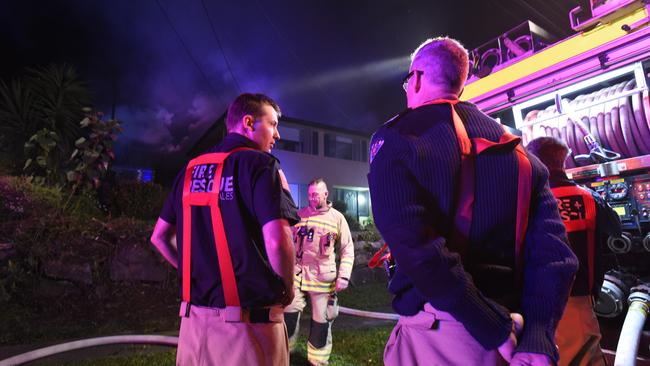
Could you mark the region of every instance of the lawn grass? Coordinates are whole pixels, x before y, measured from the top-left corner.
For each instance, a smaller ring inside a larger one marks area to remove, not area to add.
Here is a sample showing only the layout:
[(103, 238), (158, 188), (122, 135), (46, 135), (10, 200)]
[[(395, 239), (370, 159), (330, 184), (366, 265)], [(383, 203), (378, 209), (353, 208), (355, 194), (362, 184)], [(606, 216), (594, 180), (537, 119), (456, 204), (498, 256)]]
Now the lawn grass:
[[(17, 306), (9, 306), (9, 316), (0, 318), (0, 325), (13, 331), (0, 334), (0, 344), (7, 345), (11, 344), (34, 345), (32, 349), (51, 344), (77, 339), (122, 334), (177, 334), (178, 320), (175, 309), (164, 310), (171, 305), (167, 304), (157, 311), (145, 309), (128, 313), (108, 313), (100, 319), (87, 319), (83, 322), (63, 314), (47, 317), (37, 316), (38, 312)], [(384, 346), (392, 328), (391, 323), (341, 315), (333, 324), (333, 351), (329, 365), (381, 365)], [(128, 366), (149, 365), (174, 365), (176, 350), (144, 346), (116, 346), (116, 351), (91, 349), (81, 350), (75, 355), (61, 358), (65, 361), (45, 360), (37, 362), (38, 365), (77, 365), (81, 366), (100, 365), (124, 365)], [(375, 311), (390, 311), (391, 296), (387, 293), (385, 282), (373, 282), (354, 285), (339, 294), (341, 305), (357, 309)], [(308, 322), (310, 310), (308, 306), (305, 310), (298, 347), (291, 355), (291, 366), (306, 365), (306, 338), (309, 327)], [(68, 361), (79, 357), (79, 361)], [(122, 301), (128, 304), (128, 298)], [(139, 318), (138, 322), (130, 318)]]
[[(383, 353), (384, 347), (392, 329), (392, 325), (383, 325), (371, 329), (355, 330), (333, 330), (333, 349), (329, 364), (332, 366), (383, 365)], [(307, 364), (306, 337), (300, 337), (298, 343), (300, 345), (291, 355), (291, 366), (303, 366)]]
[(341, 306), (364, 310), (383, 310), (388, 311), (391, 304), (392, 296), (388, 291), (386, 282), (370, 282), (356, 286), (352, 285), (347, 289), (338, 294)]
[[(346, 366), (379, 365), (383, 364), (382, 358), (384, 346), (389, 336), (392, 326), (384, 325), (372, 329), (356, 330), (344, 330), (334, 331), (334, 341), (332, 355), (330, 361), (330, 366)], [(63, 366), (107, 366), (111, 365), (130, 366), (161, 365), (174, 365), (176, 350), (156, 351), (147, 350), (146, 347), (134, 347), (134, 352), (129, 354), (101, 358), (61, 364)], [(306, 339), (303, 335), (299, 340), (299, 346), (291, 355), (291, 366), (303, 366), (307, 364)]]

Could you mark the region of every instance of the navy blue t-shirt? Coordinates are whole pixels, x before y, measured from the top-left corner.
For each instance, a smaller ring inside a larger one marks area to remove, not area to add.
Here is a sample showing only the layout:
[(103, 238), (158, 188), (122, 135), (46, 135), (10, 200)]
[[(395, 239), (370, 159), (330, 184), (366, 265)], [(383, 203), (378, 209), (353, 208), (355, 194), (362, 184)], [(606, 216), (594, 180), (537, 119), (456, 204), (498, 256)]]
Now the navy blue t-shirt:
[[(225, 162), (220, 183), (212, 182), (215, 167), (210, 165), (198, 165), (192, 172), (191, 188), (193, 192), (212, 191), (213, 187), (220, 187), (220, 206), (242, 307), (247, 308), (279, 304), (286, 291), (281, 279), (271, 268), (266, 252), (262, 230), (263, 225), (275, 219), (287, 219), (292, 226), (299, 221), (296, 207), (288, 191), (283, 189), (277, 159), (270, 154), (254, 150), (234, 152)], [(225, 305), (209, 207), (192, 207), (192, 245), (190, 295), (192, 304), (213, 307), (224, 307)], [(178, 275), (180, 288), (183, 262), (183, 220), (182, 205), (183, 183), (187, 167), (184, 167), (177, 177), (159, 217), (176, 226), (179, 261)], [(255, 144), (244, 136), (237, 134), (228, 134), (220, 144), (205, 153), (224, 152), (241, 147), (255, 148)]]

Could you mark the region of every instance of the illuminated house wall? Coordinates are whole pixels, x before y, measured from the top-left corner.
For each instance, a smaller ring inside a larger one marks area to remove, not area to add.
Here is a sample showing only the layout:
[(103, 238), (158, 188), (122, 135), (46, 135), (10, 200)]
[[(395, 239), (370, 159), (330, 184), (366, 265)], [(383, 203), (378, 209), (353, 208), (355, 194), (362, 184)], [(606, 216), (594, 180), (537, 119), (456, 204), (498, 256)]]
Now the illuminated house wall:
[[(368, 150), (369, 136), (359, 132), (336, 128), (316, 123), (283, 116), (280, 120), (279, 131), (281, 138), (275, 147), (273, 153), (280, 161), (290, 186), (296, 204), (300, 207), (307, 206), (307, 183), (316, 178), (323, 178), (328, 184), (331, 200), (345, 202), (347, 214), (358, 219), (362, 224), (371, 217), (371, 210), (367, 179), (368, 165)], [(188, 154), (193, 157), (219, 142), (226, 134), (223, 114), (199, 140)]]

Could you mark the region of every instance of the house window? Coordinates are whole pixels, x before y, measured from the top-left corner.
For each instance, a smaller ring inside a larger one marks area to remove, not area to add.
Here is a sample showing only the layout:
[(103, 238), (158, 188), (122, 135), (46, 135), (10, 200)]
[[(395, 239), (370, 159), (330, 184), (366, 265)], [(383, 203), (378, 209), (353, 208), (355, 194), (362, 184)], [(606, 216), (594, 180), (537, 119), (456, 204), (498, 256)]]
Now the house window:
[(330, 133), (325, 133), (324, 136), (325, 152), (324, 150), (325, 156), (342, 159), (367, 162), (367, 141), (361, 138), (349, 136)]
[(318, 134), (310, 128), (282, 123), (277, 127), (280, 135), (280, 139), (276, 144), (276, 148), (281, 150), (316, 155), (318, 154)]
[(299, 129), (287, 126), (281, 125), (277, 127), (280, 135), (280, 140), (276, 144), (276, 148), (286, 151), (297, 152), (302, 152), (302, 148), (300, 138), (300, 133)]

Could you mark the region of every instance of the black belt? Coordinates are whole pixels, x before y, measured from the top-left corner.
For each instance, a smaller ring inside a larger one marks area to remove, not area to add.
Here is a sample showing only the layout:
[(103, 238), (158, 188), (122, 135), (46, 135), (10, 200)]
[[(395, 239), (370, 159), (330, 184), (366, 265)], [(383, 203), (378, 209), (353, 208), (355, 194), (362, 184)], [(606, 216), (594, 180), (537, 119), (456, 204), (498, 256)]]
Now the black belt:
[(248, 311), (249, 315), (249, 322), (252, 323), (269, 323), (271, 322), (270, 317), (270, 308), (254, 308), (250, 309), (245, 309)]

